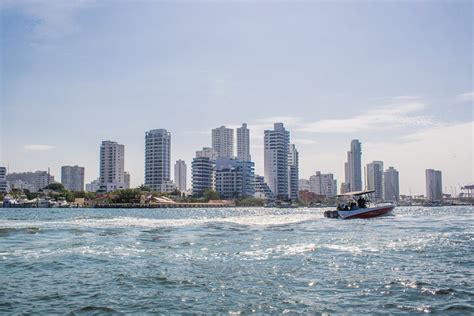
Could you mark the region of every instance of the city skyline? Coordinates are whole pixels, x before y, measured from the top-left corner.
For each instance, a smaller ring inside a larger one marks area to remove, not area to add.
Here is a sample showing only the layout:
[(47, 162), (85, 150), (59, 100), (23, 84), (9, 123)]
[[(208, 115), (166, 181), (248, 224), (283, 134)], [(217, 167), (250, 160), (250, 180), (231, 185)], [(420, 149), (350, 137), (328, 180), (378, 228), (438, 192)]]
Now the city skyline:
[[(10, 173), (51, 169), (51, 173), (59, 180), (62, 165), (85, 166), (85, 182), (89, 183), (99, 175), (98, 146), (102, 140), (110, 139), (125, 145), (125, 169), (131, 173), (132, 188), (144, 183), (143, 156), (143, 132), (163, 127), (173, 135), (171, 162), (182, 158), (190, 167), (195, 151), (211, 146), (211, 129), (223, 125), (233, 129), (246, 122), (250, 131), (250, 150), (256, 174), (263, 175), (263, 130), (271, 129), (274, 122), (282, 122), (292, 135), (292, 142), (298, 147), (300, 178), (308, 178), (317, 171), (332, 173), (339, 183), (344, 182), (344, 164), (347, 145), (353, 138), (362, 141), (362, 165), (379, 160), (400, 171), (400, 194), (425, 194), (425, 168), (443, 170), (443, 187), (458, 187), (473, 181), (473, 148), (472, 29), (470, 25), (471, 1), (461, 1), (449, 6), (442, 3), (382, 3), (376, 6), (368, 2), (358, 4), (306, 3), (290, 6), (286, 4), (242, 3), (227, 4), (207, 3), (185, 7), (169, 3), (118, 3), (114, 6), (98, 2), (45, 2), (5, 1), (0, 7), (2, 22), (2, 70), (3, 78), (0, 138), (1, 143), (0, 166), (9, 166)], [(177, 24), (171, 17), (189, 21), (186, 25)], [(387, 23), (384, 18), (387, 11), (395, 23)], [(126, 27), (117, 21), (129, 20)], [(120, 39), (113, 34), (121, 33)]]

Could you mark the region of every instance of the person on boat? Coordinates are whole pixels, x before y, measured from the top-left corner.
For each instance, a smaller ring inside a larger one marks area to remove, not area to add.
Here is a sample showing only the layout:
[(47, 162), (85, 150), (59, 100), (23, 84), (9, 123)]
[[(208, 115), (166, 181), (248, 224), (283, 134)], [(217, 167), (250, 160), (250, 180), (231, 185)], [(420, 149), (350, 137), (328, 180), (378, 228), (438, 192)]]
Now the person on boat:
[(366, 208), (366, 202), (365, 197), (364, 199), (361, 195), (357, 201), (358, 207), (361, 208)]

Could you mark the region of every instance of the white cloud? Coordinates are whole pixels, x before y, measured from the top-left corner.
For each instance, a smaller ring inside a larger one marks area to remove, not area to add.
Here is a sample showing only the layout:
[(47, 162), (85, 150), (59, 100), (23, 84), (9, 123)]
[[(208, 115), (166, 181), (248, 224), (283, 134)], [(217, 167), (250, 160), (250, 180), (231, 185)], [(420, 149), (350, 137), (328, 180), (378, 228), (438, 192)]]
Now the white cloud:
[(468, 92), (460, 94), (456, 97), (457, 100), (461, 102), (474, 102), (474, 91), (470, 91), (472, 92)]
[(40, 144), (27, 144), (29, 145), (24, 145), (24, 149), (26, 150), (33, 151), (45, 151), (50, 150), (56, 148), (56, 146)]
[(407, 127), (428, 127), (437, 125), (430, 116), (415, 114), (414, 113), (425, 109), (426, 105), (419, 101), (411, 101), (403, 103), (398, 102), (367, 111), (367, 112), (350, 118), (338, 119), (330, 119), (322, 120), (310, 123), (301, 124), (301, 127), (296, 129), (298, 131), (316, 133), (348, 133), (373, 130), (377, 131), (395, 129)]

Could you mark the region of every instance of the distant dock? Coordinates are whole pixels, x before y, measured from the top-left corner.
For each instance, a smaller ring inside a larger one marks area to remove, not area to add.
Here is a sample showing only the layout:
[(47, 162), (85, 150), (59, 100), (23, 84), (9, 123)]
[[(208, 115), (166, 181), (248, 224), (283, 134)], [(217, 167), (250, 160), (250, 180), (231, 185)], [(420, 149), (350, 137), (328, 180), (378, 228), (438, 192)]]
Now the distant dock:
[(115, 203), (113, 204), (97, 204), (92, 207), (97, 208), (214, 208), (231, 207), (236, 206), (232, 203), (171, 203), (155, 204), (125, 203)]

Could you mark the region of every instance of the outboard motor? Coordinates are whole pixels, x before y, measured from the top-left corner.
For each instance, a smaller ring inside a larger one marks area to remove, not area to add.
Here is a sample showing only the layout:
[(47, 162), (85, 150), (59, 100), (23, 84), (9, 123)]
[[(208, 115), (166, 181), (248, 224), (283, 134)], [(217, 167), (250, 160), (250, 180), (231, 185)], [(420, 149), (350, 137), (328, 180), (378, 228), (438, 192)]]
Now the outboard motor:
[(325, 217), (328, 218), (339, 218), (339, 214), (338, 211), (325, 211), (324, 214)]

